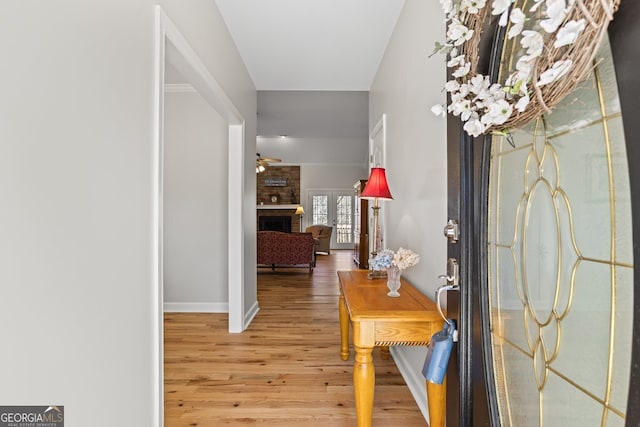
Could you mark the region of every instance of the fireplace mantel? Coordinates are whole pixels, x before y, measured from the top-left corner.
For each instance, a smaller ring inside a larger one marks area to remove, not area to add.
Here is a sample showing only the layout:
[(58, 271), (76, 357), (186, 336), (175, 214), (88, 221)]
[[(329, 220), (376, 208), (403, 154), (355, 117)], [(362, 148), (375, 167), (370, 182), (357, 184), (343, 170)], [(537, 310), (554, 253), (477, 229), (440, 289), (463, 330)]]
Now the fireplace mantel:
[(301, 205), (295, 204), (277, 204), (269, 205), (266, 204), (262, 205), (258, 205), (256, 206), (257, 210), (267, 210), (267, 209), (271, 210), (275, 209), (286, 210), (295, 210)]

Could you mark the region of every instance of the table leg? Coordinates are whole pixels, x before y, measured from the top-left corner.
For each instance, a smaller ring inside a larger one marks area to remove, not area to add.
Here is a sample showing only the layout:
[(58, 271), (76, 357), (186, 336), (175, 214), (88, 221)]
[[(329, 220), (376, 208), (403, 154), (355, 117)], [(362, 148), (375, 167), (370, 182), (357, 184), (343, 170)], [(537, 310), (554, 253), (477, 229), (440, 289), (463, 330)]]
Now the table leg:
[(345, 361), (349, 359), (349, 345), (348, 341), (349, 335), (349, 319), (348, 312), (345, 301), (344, 296), (341, 294), (339, 298), (339, 314), (340, 330), (341, 340), (340, 351), (341, 359)]
[(430, 427), (445, 427), (446, 399), (446, 377), (441, 385), (435, 384), (427, 381), (427, 394), (428, 400), (429, 422)]
[(373, 363), (372, 354), (373, 348), (364, 348), (355, 345), (355, 359), (353, 376), (354, 380), (354, 387), (357, 423), (357, 427), (371, 427), (372, 420), (375, 378), (375, 371)]

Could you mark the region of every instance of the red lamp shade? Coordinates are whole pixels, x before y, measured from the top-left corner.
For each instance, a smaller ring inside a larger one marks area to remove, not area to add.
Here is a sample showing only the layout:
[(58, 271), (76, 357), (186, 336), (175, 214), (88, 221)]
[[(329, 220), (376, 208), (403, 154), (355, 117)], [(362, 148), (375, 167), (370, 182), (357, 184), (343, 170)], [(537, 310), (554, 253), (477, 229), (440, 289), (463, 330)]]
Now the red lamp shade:
[(393, 199), (389, 190), (386, 178), (385, 169), (378, 167), (373, 167), (371, 170), (370, 176), (360, 197), (366, 199), (374, 199), (376, 198), (385, 200), (389, 200)]

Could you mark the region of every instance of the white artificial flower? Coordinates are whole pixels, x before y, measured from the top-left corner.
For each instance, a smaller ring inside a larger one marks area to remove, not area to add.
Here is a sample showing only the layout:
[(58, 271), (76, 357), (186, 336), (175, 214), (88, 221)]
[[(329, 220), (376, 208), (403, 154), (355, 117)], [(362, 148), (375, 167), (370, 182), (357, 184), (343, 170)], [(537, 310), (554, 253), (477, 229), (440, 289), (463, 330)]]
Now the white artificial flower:
[(554, 43), (554, 47), (557, 48), (567, 45), (573, 44), (577, 39), (580, 33), (584, 30), (585, 26), (585, 19), (581, 19), (578, 21), (572, 20), (566, 23), (563, 27), (559, 29), (556, 36), (556, 40)]
[(524, 55), (520, 57), (516, 63), (516, 70), (521, 73), (521, 75), (525, 76), (529, 76), (531, 73), (535, 56)]
[(503, 27), (506, 26), (508, 21), (509, 7), (514, 0), (494, 0), (492, 6), (492, 15), (501, 15), (499, 22), (499, 25)]
[[(451, 92), (451, 96), (450, 94), (451, 99), (451, 103), (452, 104), (461, 100), (464, 99), (464, 95), (463, 97), (459, 92)], [(450, 105), (448, 109), (449, 113), (450, 111), (451, 113), (452, 109), (451, 105)]]
[(467, 62), (462, 66), (455, 70), (451, 75), (458, 78), (466, 76), (470, 70), (470, 66), (471, 64)]
[(466, 110), (461, 113), (460, 118), (463, 122), (469, 119), (474, 110), (471, 107), (471, 105), (469, 105), (469, 109)]
[(446, 35), (448, 39), (453, 42), (454, 46), (458, 46), (462, 45), (465, 41), (469, 40), (473, 35), (473, 30), (469, 30), (466, 26), (462, 24), (459, 20), (455, 19), (450, 25)]
[(465, 61), (465, 55), (459, 55), (457, 56), (452, 58), (446, 63), (447, 67), (452, 68), (457, 66), (464, 65)]
[(455, 116), (458, 116), (462, 114), (466, 111), (470, 111), (471, 107), (471, 105), (470, 101), (466, 99), (462, 99), (462, 100), (455, 102), (454, 102), (450, 105), (448, 110)]
[(477, 113), (473, 113), (463, 126), (463, 128), (470, 136), (477, 137), (485, 131), (485, 127), (480, 121)]
[(459, 94), (462, 96), (467, 96), (469, 93), (469, 85), (465, 83), (464, 83), (460, 85)]
[(452, 12), (453, 8), (453, 1), (451, 0), (440, 0), (441, 5), (443, 10), (445, 14), (448, 14)]
[(489, 92), (492, 98), (496, 100), (505, 99), (506, 95), (506, 92), (505, 92), (503, 87), (499, 84), (495, 83), (489, 88)]
[(456, 47), (452, 47), (450, 53), (449, 51), (449, 56), (451, 59), (458, 56), (458, 48)]
[(485, 111), (491, 103), (495, 102), (496, 101), (492, 99), (488, 99), (486, 100), (477, 100), (474, 104), (473, 108), (471, 109), (474, 111)]
[(487, 127), (493, 124), (502, 124), (508, 120), (511, 115), (513, 111), (513, 106), (505, 100), (499, 100), (494, 103), (490, 105), (488, 110), (485, 114), (481, 119), (481, 122), (487, 126)]
[(536, 31), (526, 30), (522, 32), (521, 46), (527, 49), (526, 54), (531, 57), (537, 57), (541, 55), (543, 50), (544, 42), (542, 35)]
[(479, 10), (485, 6), (486, 4), (486, 0), (462, 0), (461, 3), (460, 8), (462, 11), (466, 11), (471, 14), (478, 14)]
[(540, 22), (540, 26), (548, 33), (554, 33), (562, 23), (566, 17), (568, 10), (566, 4), (566, 0), (547, 0), (546, 3), (547, 7), (545, 11), (548, 18)]
[(572, 65), (572, 60), (559, 60), (554, 63), (551, 68), (548, 69), (540, 75), (539, 81), (537, 83), (539, 87), (550, 83), (558, 79), (568, 72)]
[(492, 4), (492, 15), (500, 15), (507, 11), (510, 5), (513, 1), (514, 0), (494, 0)]
[(532, 61), (536, 58), (525, 55), (520, 57), (516, 63), (516, 71), (513, 73), (506, 79), (505, 86), (515, 86), (518, 81), (528, 81), (531, 75), (534, 61)]
[(528, 105), (530, 101), (529, 95), (525, 93), (525, 95), (521, 97), (515, 105), (515, 109), (520, 112), (524, 111)]
[(471, 86), (469, 88), (472, 93), (479, 94), (489, 88), (490, 84), (490, 80), (488, 76), (484, 76), (480, 74), (476, 74), (470, 81)]
[(532, 59), (536, 59), (525, 55), (525, 56), (520, 57), (516, 64), (516, 71), (509, 75), (505, 82), (505, 87), (509, 88), (513, 88), (519, 85), (521, 85), (529, 80), (531, 76), (533, 63)]
[(447, 92), (451, 92), (458, 91), (460, 88), (460, 84), (456, 81), (458, 80), (451, 80), (447, 82), (444, 87)]
[(531, 7), (529, 11), (531, 12), (535, 12), (540, 5), (541, 5), (544, 0), (534, 0), (534, 2), (535, 4)]
[(436, 104), (431, 107), (431, 111), (435, 116), (444, 117), (446, 116), (446, 111), (443, 105), (441, 104)]
[(508, 39), (515, 37), (521, 33), (523, 29), (525, 21), (526, 16), (520, 8), (516, 8), (511, 11), (510, 16), (510, 20), (512, 24), (513, 24), (509, 30), (508, 35)]

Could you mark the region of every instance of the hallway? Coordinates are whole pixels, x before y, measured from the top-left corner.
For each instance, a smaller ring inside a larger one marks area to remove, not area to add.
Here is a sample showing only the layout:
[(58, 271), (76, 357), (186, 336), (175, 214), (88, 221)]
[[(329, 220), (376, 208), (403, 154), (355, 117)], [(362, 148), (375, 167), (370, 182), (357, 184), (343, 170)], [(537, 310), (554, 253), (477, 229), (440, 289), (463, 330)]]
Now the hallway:
[[(352, 269), (351, 251), (335, 251), (329, 256), (319, 256), (316, 268), (311, 276), (306, 269), (276, 269), (275, 273), (261, 268), (258, 274), (258, 298), (261, 310), (247, 331), (242, 334), (231, 335), (227, 333), (227, 314), (165, 313), (165, 426), (172, 427), (234, 425), (350, 427), (356, 425), (352, 381), (353, 351), (349, 361), (343, 362), (339, 356), (339, 335), (337, 306), (338, 292), (337, 270)], [(397, 368), (392, 360), (382, 361), (378, 351), (373, 351), (376, 367), (376, 382), (373, 426), (407, 427), (427, 425)]]

